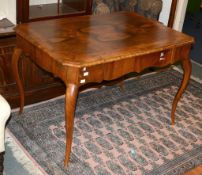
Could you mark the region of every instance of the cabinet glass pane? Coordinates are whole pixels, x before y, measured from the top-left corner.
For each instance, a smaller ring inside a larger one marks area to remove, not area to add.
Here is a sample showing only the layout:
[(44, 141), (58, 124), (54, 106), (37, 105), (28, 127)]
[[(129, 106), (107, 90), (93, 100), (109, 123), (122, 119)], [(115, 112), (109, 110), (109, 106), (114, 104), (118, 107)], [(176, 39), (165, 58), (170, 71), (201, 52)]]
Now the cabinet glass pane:
[(85, 13), (86, 5), (86, 0), (30, 0), (29, 3), (29, 19), (41, 18), (46, 17), (51, 17), (63, 15), (72, 14)]

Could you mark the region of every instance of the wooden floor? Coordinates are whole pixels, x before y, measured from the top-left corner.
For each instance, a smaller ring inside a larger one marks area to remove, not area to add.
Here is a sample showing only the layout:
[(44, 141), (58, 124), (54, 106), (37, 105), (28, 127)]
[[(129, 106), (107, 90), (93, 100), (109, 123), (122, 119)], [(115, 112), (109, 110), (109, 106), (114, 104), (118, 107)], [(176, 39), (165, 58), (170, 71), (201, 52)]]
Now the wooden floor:
[(192, 170), (184, 174), (185, 175), (202, 175), (202, 165), (199, 166)]

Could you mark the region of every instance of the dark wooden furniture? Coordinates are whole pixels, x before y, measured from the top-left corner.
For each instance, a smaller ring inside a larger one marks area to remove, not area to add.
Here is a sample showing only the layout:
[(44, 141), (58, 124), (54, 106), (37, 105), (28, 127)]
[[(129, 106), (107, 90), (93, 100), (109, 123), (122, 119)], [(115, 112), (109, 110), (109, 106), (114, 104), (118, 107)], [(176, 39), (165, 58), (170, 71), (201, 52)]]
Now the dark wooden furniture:
[[(20, 61), (20, 65), (23, 76), (23, 83), (25, 87), (25, 95), (27, 104), (29, 104), (47, 99), (52, 98), (59, 95), (64, 94), (65, 90), (64, 85), (59, 79), (55, 78), (49, 73), (45, 72), (32, 62), (31, 60), (24, 56), (21, 56), (24, 58)], [(13, 75), (11, 65), (11, 59), (13, 52), (14, 48), (16, 45), (16, 38), (14, 28), (15, 27), (11, 22), (6, 19), (0, 20), (0, 79), (0, 94), (4, 96), (10, 104), (12, 108), (18, 107), (19, 103), (18, 104), (19, 95), (15, 81)]]
[(15, 81), (12, 76), (11, 59), (14, 47), (15, 47), (15, 37), (14, 26), (9, 20), (5, 19), (4, 19), (0, 21), (0, 94), (2, 94), (6, 98), (11, 95), (12, 96), (13, 94), (17, 89), (15, 85)]
[(54, 3), (50, 3), (44, 4), (42, 0), (40, 4), (32, 4), (31, 5), (30, 0), (18, 0), (17, 3), (17, 23), (22, 23), (26, 22), (42, 20), (47, 19), (63, 17), (68, 16), (75, 16), (82, 15), (91, 14), (92, 4), (92, 0), (58, 0)]
[(17, 43), (12, 60), (12, 66), (17, 84), (20, 92), (20, 111), (22, 112), (24, 104), (24, 89), (20, 77), (18, 64), (21, 53), (23, 52), (29, 55), (33, 62), (42, 68), (60, 78), (66, 86), (66, 104), (65, 108), (66, 134), (66, 143), (65, 166), (67, 166), (71, 150), (74, 115), (75, 106), (78, 92), (81, 86), (91, 82), (95, 82), (99, 83), (105, 80), (112, 80), (121, 77), (130, 72), (140, 72), (149, 67), (163, 67), (178, 62), (180, 62), (184, 71), (184, 77), (181, 85), (173, 102), (171, 116), (173, 125), (175, 120), (174, 113), (178, 102), (187, 85), (191, 72), (191, 64), (189, 58), (189, 54), (191, 46), (194, 41), (193, 38), (173, 30), (162, 25), (157, 22), (148, 20), (145, 18), (134, 13), (129, 13), (123, 12), (121, 13), (116, 13), (103, 16), (84, 16), (73, 18), (65, 18), (18, 25), (16, 29), (17, 39)]

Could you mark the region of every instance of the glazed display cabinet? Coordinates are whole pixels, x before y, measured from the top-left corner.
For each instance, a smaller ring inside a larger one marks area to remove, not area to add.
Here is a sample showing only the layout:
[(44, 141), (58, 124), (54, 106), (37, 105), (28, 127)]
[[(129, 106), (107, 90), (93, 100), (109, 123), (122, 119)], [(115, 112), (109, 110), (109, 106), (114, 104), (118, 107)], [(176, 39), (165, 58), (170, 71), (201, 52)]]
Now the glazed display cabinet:
[(91, 14), (92, 4), (92, 0), (18, 0), (17, 3), (17, 22), (20, 23), (45, 19), (62, 17), (80, 15)]

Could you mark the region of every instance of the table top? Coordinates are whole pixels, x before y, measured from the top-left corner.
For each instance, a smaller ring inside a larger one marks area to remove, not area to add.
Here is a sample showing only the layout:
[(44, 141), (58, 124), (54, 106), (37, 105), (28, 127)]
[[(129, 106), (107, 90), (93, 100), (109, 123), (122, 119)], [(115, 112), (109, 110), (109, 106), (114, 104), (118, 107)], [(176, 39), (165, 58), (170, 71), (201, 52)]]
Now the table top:
[(146, 18), (135, 13), (125, 12), (119, 12), (106, 15), (98, 16), (83, 16), (57, 19), (27, 23), (18, 25), (16, 28), (16, 34), (23, 38), (42, 51), (49, 55), (55, 61), (64, 66), (80, 67), (96, 65), (123, 59), (160, 51), (192, 43), (194, 42), (194, 38), (166, 27), (158, 22), (146, 19)]

